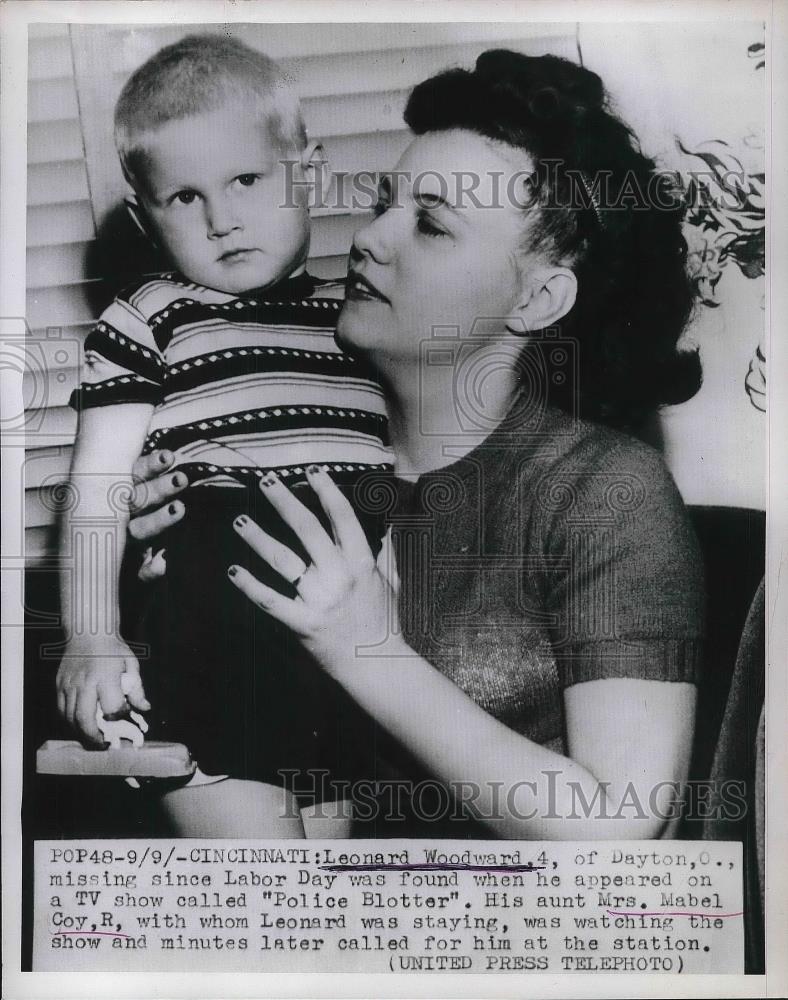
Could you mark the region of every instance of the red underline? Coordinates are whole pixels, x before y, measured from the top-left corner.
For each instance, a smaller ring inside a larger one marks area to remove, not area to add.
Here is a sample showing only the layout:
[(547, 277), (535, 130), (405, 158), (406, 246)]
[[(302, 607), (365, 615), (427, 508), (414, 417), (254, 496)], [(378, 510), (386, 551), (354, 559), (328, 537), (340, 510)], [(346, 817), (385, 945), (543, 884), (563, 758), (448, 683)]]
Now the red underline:
[(608, 914), (618, 916), (693, 916), (715, 918), (724, 918), (742, 916), (744, 911), (728, 913), (712, 913), (708, 911), (618, 911), (607, 909)]
[(52, 935), (65, 935), (96, 936), (111, 936), (115, 937), (128, 938), (130, 935), (122, 933), (95, 931), (83, 931), (76, 930), (72, 931), (54, 931)]

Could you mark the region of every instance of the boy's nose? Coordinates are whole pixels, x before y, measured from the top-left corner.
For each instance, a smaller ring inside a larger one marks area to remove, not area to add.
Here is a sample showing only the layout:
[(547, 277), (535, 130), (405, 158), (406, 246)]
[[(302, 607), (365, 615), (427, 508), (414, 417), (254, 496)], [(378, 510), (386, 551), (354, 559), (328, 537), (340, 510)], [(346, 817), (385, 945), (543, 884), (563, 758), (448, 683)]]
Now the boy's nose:
[(209, 239), (219, 239), (234, 231), (242, 228), (240, 218), (229, 199), (221, 199), (206, 203), (206, 219)]

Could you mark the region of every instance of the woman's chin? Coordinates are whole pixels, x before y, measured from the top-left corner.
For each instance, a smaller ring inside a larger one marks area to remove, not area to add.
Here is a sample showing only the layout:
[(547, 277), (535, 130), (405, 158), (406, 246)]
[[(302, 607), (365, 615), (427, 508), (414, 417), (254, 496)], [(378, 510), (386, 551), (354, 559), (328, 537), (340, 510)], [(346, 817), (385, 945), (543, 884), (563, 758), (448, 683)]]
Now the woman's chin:
[(361, 310), (357, 310), (353, 304), (346, 301), (340, 314), (336, 329), (336, 341), (343, 348), (351, 352), (364, 350), (370, 346), (374, 338), (374, 330), (369, 320), (363, 320)]

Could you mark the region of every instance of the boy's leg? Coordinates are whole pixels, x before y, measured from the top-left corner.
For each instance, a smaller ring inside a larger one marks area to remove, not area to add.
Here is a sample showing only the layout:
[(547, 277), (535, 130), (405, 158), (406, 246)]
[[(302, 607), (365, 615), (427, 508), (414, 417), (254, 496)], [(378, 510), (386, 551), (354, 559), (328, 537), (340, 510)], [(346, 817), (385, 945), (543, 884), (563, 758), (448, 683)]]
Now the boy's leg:
[(210, 784), (183, 787), (163, 793), (161, 797), (162, 808), (176, 835), (183, 837), (273, 839), (285, 838), (304, 839), (304, 828), (296, 799), (284, 788), (259, 782), (229, 778)]
[(352, 807), (352, 800), (348, 799), (326, 802), (319, 802), (302, 808), (300, 813), (305, 833), (306, 839), (347, 839), (351, 837), (353, 822)]

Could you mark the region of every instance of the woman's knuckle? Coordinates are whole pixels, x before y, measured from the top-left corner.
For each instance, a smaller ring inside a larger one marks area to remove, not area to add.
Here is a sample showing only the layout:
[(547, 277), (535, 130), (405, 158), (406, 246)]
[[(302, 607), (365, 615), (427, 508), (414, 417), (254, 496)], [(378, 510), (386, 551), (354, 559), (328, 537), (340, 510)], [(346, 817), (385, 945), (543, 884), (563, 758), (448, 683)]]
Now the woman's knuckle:
[(359, 557), (357, 564), (357, 567), (359, 576), (370, 576), (375, 573), (377, 567), (376, 562), (370, 551)]
[(292, 516), (292, 526), (297, 535), (302, 536), (312, 531), (314, 524), (314, 518), (306, 510), (298, 510)]
[(272, 552), (267, 556), (267, 560), (272, 568), (278, 573), (283, 575), (287, 574), (289, 562), (280, 552)]

